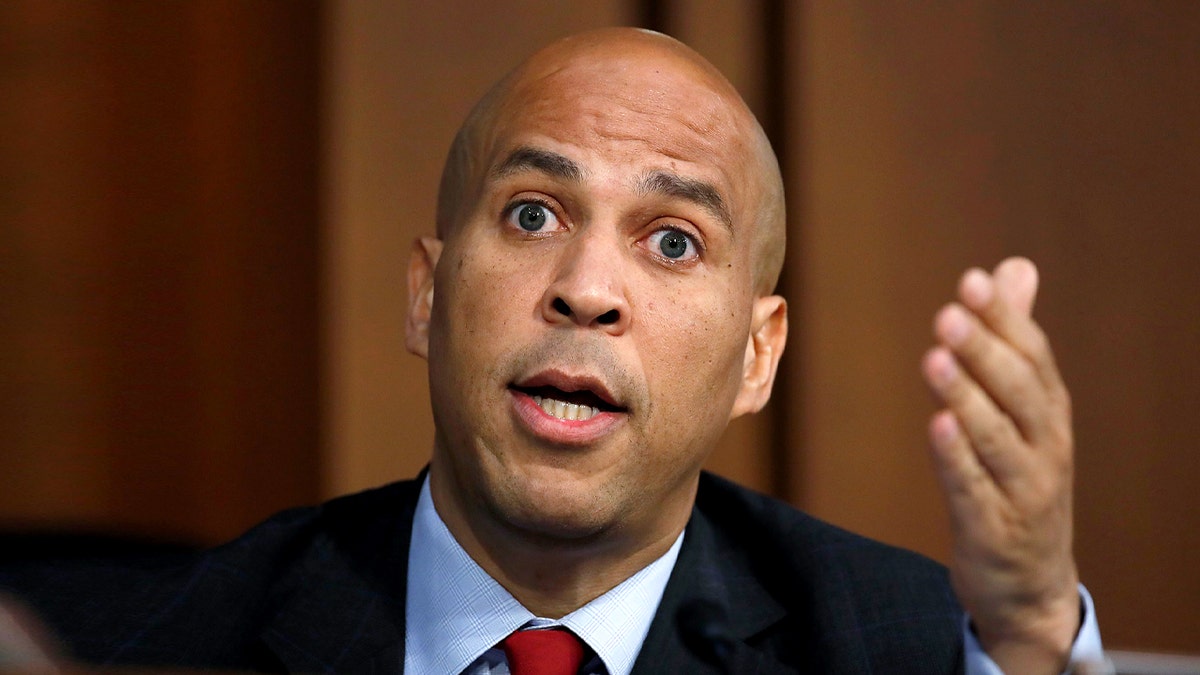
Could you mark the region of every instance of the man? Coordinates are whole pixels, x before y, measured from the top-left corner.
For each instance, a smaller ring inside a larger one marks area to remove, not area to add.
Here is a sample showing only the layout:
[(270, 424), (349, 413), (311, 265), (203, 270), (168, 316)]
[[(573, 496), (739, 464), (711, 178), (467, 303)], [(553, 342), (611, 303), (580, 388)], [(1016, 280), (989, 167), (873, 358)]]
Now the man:
[[(786, 301), (773, 293), (784, 251), (784, 196), (775, 157), (761, 129), (730, 84), (697, 54), (668, 37), (639, 30), (608, 29), (568, 38), (541, 50), (498, 83), (468, 116), (449, 153), (438, 201), (437, 237), (416, 241), (409, 271), (408, 349), (428, 360), (436, 433), (431, 464), (424, 478), (279, 516), (225, 547), (165, 570), (106, 570), (106, 600), (42, 602), (43, 613), (86, 660), (314, 672), (527, 673), (530, 644), (571, 663), (565, 672), (949, 672), (998, 666), (1007, 672), (1052, 673), (1066, 669), (1084, 617), (1071, 547), (1071, 440), (1069, 403), (1044, 337), (1030, 316), (1037, 273), (1026, 260), (1005, 261), (993, 274), (972, 270), (936, 321), (938, 342), (923, 362), (924, 376), (947, 407), (931, 421), (931, 444), (954, 523), (953, 590), (972, 620), (963, 654), (963, 616), (941, 568), (925, 559), (856, 537), (701, 472), (701, 466), (730, 419), (762, 408), (768, 400), (787, 334)], [(83, 598), (74, 572), (38, 578), (35, 593)], [(1099, 640), (1091, 623), (1082, 640)]]

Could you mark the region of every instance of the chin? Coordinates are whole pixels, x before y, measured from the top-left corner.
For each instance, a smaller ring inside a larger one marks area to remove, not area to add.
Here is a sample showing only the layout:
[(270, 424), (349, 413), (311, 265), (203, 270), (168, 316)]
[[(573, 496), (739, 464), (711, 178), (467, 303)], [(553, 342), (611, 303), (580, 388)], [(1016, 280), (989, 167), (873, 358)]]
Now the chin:
[(604, 489), (586, 485), (584, 481), (556, 480), (518, 481), (496, 494), (493, 504), (497, 516), (515, 530), (541, 538), (553, 540), (573, 540), (590, 539), (601, 535), (613, 525), (617, 510), (606, 498)]

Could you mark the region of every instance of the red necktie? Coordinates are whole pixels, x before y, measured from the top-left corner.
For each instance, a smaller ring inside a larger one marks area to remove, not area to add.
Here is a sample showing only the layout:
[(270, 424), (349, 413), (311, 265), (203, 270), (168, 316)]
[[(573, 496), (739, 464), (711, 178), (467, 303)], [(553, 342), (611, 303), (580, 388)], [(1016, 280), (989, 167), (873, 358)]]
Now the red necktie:
[(549, 629), (517, 631), (507, 637), (502, 643), (511, 675), (576, 675), (581, 667), (584, 654), (584, 646), (581, 640), (568, 630), (558, 628)]

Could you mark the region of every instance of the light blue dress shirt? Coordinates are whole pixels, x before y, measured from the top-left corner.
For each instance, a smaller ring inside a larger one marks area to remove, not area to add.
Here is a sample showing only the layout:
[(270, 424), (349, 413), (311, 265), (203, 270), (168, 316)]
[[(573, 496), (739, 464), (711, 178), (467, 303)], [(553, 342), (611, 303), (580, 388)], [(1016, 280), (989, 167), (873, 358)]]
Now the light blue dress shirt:
[[(523, 627), (565, 626), (582, 639), (597, 655), (582, 670), (588, 675), (629, 675), (649, 629), (684, 541), (681, 533), (667, 553), (608, 592), (558, 620), (536, 617), (490, 576), (460, 546), (435, 510), (427, 476), (422, 486), (414, 516), (408, 564), (404, 672), (437, 675), (510, 675), (503, 651), (497, 646), (507, 635)], [(1071, 663), (1103, 663), (1104, 656), (1091, 596), (1080, 585), (1085, 611), (1084, 621), (1072, 650)], [(969, 617), (964, 617), (965, 662), (967, 675), (1003, 675), (1001, 670), (985, 653), (969, 627)]]

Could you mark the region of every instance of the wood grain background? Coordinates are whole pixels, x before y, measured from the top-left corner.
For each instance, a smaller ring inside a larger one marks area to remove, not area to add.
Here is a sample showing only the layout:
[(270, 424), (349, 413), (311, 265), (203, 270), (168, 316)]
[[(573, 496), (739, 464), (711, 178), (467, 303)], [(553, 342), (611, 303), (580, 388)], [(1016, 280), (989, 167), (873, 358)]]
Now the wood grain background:
[(734, 424), (711, 460), (712, 468), (853, 529), (945, 559), (946, 521), (925, 452), (924, 424), (933, 407), (917, 373), (935, 309), (950, 296), (960, 270), (1020, 252), (1041, 264), (1044, 288), (1037, 307), (1074, 395), (1077, 433), (1077, 547), (1084, 580), (1096, 596), (1108, 646), (1200, 651), (1200, 498), (1193, 486), (1200, 473), (1200, 264), (1200, 5), (1182, 2), (821, 2), (675, 0), (364, 2), (128, 2), (19, 0), (0, 4), (0, 449), (0, 520), (12, 527), (72, 527), (219, 542), (281, 508), (411, 475), (427, 461), (432, 434), (423, 362), (403, 352), (404, 271), (412, 237), (432, 232), (436, 180), (451, 135), (476, 96), (519, 59), (556, 37), (593, 26), (636, 23), (667, 31), (694, 45), (728, 75), (763, 120), (786, 166), (790, 208), (788, 266), (781, 290), (789, 297), (793, 330), (776, 399), (765, 413)]

